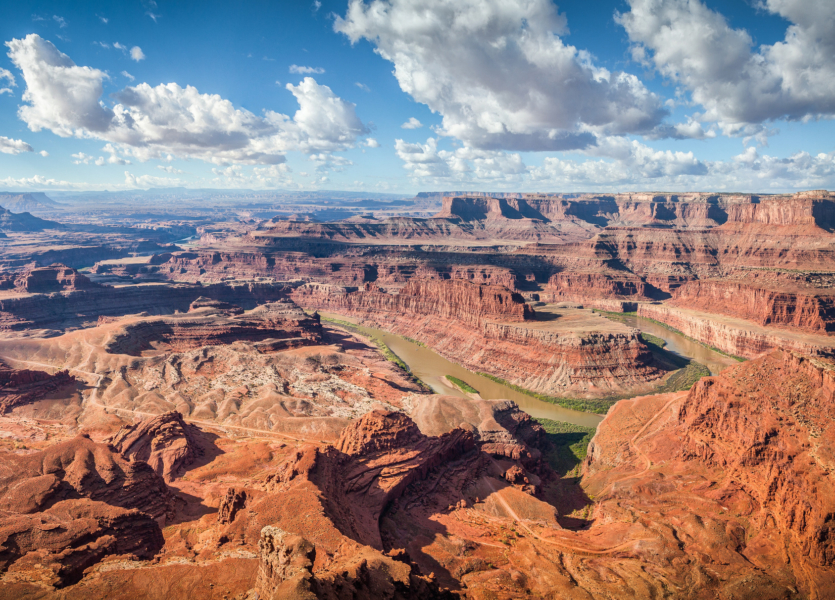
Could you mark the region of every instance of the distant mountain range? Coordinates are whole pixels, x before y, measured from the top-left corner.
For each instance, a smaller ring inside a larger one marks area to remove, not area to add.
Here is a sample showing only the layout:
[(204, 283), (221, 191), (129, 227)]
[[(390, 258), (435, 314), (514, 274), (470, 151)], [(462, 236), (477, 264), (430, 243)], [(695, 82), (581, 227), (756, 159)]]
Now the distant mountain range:
[(0, 192), (0, 206), (16, 213), (64, 210), (65, 205), (55, 201), (42, 192), (20, 193), (10, 192)]

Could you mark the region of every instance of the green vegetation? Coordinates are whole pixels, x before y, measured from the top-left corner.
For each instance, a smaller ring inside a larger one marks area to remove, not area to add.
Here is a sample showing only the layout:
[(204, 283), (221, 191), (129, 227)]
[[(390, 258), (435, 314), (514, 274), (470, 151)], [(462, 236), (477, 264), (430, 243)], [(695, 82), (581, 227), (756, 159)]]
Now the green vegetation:
[(666, 341), (651, 334), (643, 332), (642, 331), (640, 335), (644, 342), (648, 345), (653, 345), (663, 349), (667, 345)]
[(506, 386), (520, 393), (536, 398), (542, 401), (547, 402), (568, 408), (574, 410), (598, 414), (605, 414), (611, 406), (619, 400), (630, 396), (604, 398), (600, 399), (581, 399), (549, 396), (523, 388), (498, 377), (479, 371), (478, 375), (482, 376), (502, 385)]
[(425, 343), (406, 336), (401, 336), (403, 339), (420, 347), (426, 347)]
[[(640, 318), (653, 323), (666, 329), (690, 341), (698, 344), (709, 349), (714, 352), (723, 356), (730, 358), (739, 362), (743, 362), (748, 359), (727, 353), (717, 348), (704, 343), (696, 339), (689, 337), (679, 330), (667, 324), (648, 317), (640, 316)], [(629, 313), (619, 313), (604, 311), (593, 309), (593, 312), (597, 312), (610, 319), (615, 321), (622, 322), (626, 321), (624, 317), (638, 317), (637, 313), (633, 312)], [(647, 337), (651, 337), (657, 339), (661, 339), (649, 334), (641, 333), (642, 337), (647, 341)]]
[(543, 418), (534, 418), (544, 428), (552, 445), (552, 449), (547, 453), (545, 457), (549, 464), (557, 473), (575, 477), (579, 477), (580, 465), (586, 456), (589, 444), (597, 429)]
[(690, 337), (675, 328), (664, 323), (648, 317), (641, 317), (641, 318), (656, 324), (666, 329), (683, 337), (688, 340), (701, 345), (716, 353), (739, 362), (743, 362), (747, 360), (745, 358), (730, 354), (710, 345)]
[(477, 394), (480, 392), (471, 386), (464, 381), (460, 379), (450, 375), (445, 375), (446, 379), (448, 380), (461, 390), (466, 393)]
[(427, 391), (431, 391), (431, 387), (414, 375), (409, 367), (385, 342), (378, 334), (369, 331), (359, 325), (342, 320), (326, 317), (320, 315), (320, 320), (333, 324), (350, 331), (367, 337), (370, 341), (376, 345), (383, 357), (392, 362), (409, 374), (415, 382)]

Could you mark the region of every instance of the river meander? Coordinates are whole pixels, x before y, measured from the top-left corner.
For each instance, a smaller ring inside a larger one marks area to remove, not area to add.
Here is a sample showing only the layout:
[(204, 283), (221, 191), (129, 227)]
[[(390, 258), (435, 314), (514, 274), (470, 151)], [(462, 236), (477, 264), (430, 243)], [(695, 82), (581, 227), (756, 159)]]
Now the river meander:
[[(408, 365), (412, 372), (439, 394), (467, 397), (462, 391), (445, 383), (442, 377), (449, 375), (459, 378), (478, 390), (483, 399), (508, 399), (514, 401), (521, 409), (534, 417), (551, 419), (595, 428), (604, 416), (564, 408), (558, 405), (542, 401), (472, 372), (440, 356), (431, 349), (380, 329), (356, 325), (355, 319), (338, 314), (319, 311), (323, 317), (350, 322), (358, 332), (379, 338)], [(717, 373), (727, 366), (735, 364), (734, 360), (723, 356), (701, 345), (646, 319), (626, 316), (627, 324), (665, 340), (670, 351), (708, 366), (713, 374)]]

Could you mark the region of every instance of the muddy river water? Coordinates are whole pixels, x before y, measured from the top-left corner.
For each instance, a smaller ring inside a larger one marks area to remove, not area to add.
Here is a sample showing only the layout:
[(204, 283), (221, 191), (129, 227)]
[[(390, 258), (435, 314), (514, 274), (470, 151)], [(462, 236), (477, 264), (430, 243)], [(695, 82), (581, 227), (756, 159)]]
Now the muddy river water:
[[(535, 417), (544, 418), (595, 428), (604, 416), (577, 411), (539, 400), (469, 371), (460, 366), (445, 359), (430, 349), (383, 330), (357, 325), (353, 325), (355, 329), (361, 333), (379, 338), (408, 365), (412, 372), (439, 394), (465, 397), (464, 393), (442, 380), (447, 375), (459, 378), (477, 390), (484, 399), (512, 399), (524, 411)], [(736, 362), (650, 321), (635, 317), (627, 317), (629, 326), (634, 327), (667, 341), (667, 349), (680, 355), (697, 361), (708, 366), (713, 374)], [(323, 317), (355, 323), (355, 319), (341, 315), (320, 311)]]

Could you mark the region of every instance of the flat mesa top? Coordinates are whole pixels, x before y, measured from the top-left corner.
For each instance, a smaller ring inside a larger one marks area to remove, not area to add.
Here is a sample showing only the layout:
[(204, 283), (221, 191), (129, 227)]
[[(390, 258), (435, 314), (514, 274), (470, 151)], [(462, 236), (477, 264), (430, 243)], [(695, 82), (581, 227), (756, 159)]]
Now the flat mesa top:
[(626, 334), (631, 332), (632, 328), (622, 323), (610, 320), (590, 309), (557, 307), (554, 303), (536, 307), (537, 320), (520, 322), (507, 323), (530, 329), (534, 329), (560, 333), (575, 333), (579, 334), (590, 333), (617, 334)]

